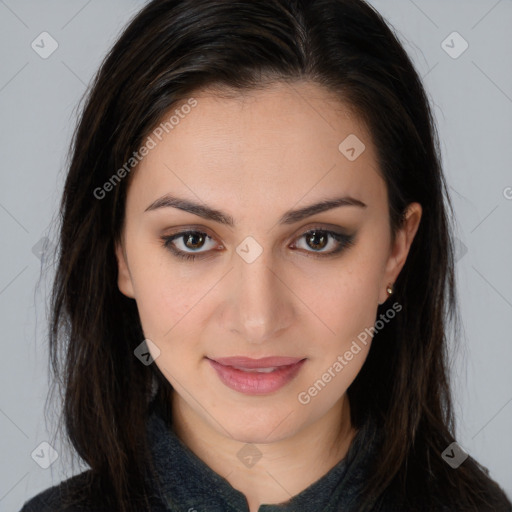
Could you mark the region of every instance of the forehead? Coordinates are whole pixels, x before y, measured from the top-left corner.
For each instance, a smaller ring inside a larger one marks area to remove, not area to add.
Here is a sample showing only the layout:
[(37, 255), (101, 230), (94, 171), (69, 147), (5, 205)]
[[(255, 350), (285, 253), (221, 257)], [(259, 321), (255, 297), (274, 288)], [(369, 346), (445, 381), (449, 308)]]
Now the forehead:
[(225, 199), (263, 208), (276, 202), (283, 202), (283, 208), (301, 200), (312, 200), (339, 193), (355, 196), (364, 201), (372, 197), (377, 201), (383, 194), (384, 183), (378, 171), (374, 147), (368, 130), (350, 107), (316, 84), (306, 83), (287, 84), (279, 83), (264, 89), (235, 93), (218, 90), (204, 90), (191, 95), (193, 108), (183, 108), (179, 103), (163, 116), (160, 131), (149, 134), (156, 144), (142, 160), (134, 174), (129, 193), (137, 196), (146, 203), (165, 193), (179, 192), (220, 206)]

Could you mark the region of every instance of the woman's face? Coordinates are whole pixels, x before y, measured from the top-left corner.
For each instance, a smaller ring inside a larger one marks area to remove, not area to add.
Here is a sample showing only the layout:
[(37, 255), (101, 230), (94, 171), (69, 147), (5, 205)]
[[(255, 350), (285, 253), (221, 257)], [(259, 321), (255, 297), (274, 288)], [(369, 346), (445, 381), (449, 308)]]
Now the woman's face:
[[(350, 111), (316, 84), (302, 83), (291, 86), (282, 84), (235, 98), (223, 98), (210, 91), (193, 95), (198, 104), (179, 110), (179, 121), (151, 136), (156, 145), (150, 149), (134, 173), (128, 191), (122, 244), (117, 246), (120, 291), (136, 300), (144, 333), (160, 370), (174, 387), (180, 407), (221, 434), (246, 442), (269, 442), (290, 437), (318, 421), (342, 403), (341, 398), (362, 367), (371, 344), (370, 330), (376, 322), (377, 305), (387, 300), (386, 285), (394, 282), (404, 263), (422, 213), (420, 206), (413, 203), (404, 227), (392, 242), (385, 183), (378, 171), (375, 150), (367, 130)], [(389, 299), (387, 324), (401, 309)]]

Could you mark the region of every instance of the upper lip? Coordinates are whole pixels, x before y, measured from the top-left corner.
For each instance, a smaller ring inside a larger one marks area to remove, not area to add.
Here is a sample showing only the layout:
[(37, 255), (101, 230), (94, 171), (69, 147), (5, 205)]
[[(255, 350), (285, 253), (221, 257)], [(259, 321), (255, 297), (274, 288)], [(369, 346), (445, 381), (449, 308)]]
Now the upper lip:
[(276, 367), (293, 365), (301, 361), (306, 358), (272, 356), (256, 359), (240, 356), (234, 356), (236, 357), (212, 358), (208, 358), (222, 365), (227, 366), (251, 369)]

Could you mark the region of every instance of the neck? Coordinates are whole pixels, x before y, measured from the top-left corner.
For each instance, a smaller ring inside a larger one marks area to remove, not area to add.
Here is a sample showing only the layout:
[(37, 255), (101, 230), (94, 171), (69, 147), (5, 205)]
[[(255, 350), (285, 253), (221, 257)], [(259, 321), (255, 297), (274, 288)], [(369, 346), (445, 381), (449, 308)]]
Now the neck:
[(200, 418), (174, 391), (172, 405), (173, 428), (179, 439), (199, 458), (215, 472), (226, 479), (232, 487), (243, 493), (248, 501), (250, 512), (256, 512), (261, 504), (276, 504), (285, 502), (305, 489), (318, 480), (344, 458), (355, 435), (350, 419), (350, 408), (347, 396), (343, 395), (337, 403), (323, 417), (287, 438), (265, 444), (253, 444), (250, 449), (261, 454), (261, 458), (253, 465), (245, 463), (236, 456), (246, 443), (226, 436), (212, 428)]

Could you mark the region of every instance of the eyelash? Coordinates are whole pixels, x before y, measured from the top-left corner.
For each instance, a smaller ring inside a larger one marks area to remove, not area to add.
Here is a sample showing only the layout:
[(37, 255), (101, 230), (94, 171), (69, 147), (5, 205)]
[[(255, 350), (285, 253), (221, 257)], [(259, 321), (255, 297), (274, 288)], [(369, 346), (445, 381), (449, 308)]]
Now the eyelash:
[[(307, 231), (298, 237), (298, 241), (307, 236), (315, 233), (329, 236), (338, 242), (338, 247), (330, 252), (306, 251), (308, 253), (312, 253), (311, 257), (318, 258), (326, 258), (340, 253), (347, 248), (354, 245), (354, 241), (355, 235), (348, 235), (320, 228), (312, 228)], [(196, 230), (187, 230), (168, 236), (161, 237), (162, 244), (166, 249), (170, 250), (172, 254), (181, 259), (189, 261), (193, 261), (197, 258), (203, 258), (211, 251), (207, 251), (192, 253), (188, 253), (176, 248), (172, 242), (176, 239), (182, 238), (189, 235), (201, 235), (206, 238), (213, 239), (202, 231)]]

